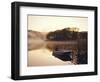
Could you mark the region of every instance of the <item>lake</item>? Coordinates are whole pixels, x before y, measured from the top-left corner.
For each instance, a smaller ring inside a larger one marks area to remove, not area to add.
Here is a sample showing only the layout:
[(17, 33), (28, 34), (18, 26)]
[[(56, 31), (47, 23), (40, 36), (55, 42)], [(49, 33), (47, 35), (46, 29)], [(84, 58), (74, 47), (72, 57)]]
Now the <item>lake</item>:
[[(38, 43), (42, 45), (40, 46), (41, 45), (38, 46), (37, 44), (38, 48), (35, 49), (34, 47), (32, 51), (32, 49), (28, 51), (28, 63), (27, 61), (29, 67), (30, 66), (49, 66), (64, 65), (70, 65), (74, 64), (69, 61), (63, 61), (58, 58), (57, 58), (52, 55), (53, 51), (52, 51), (55, 47), (59, 47), (68, 48), (71, 47), (69, 48), (74, 47), (72, 46), (70, 47), (69, 44), (74, 44), (75, 47), (76, 45), (76, 43), (74, 42), (70, 42), (72, 43), (65, 42), (51, 41), (46, 41), (42, 42), (44, 41)], [(33, 47), (36, 46), (36, 44), (34, 44)], [(67, 46), (69, 47), (66, 47)]]

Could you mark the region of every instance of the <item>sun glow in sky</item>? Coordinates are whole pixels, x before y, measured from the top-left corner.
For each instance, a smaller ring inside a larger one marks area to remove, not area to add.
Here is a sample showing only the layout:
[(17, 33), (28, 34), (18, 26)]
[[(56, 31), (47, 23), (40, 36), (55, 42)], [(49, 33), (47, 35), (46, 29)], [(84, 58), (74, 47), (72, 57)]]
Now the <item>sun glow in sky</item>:
[(32, 30), (42, 32), (48, 32), (58, 30), (69, 27), (71, 28), (76, 27), (74, 28), (79, 28), (79, 31), (88, 31), (88, 18), (86, 17), (75, 17), (61, 16), (40, 16), (36, 15), (38, 16), (32, 15), (28, 15), (28, 30)]

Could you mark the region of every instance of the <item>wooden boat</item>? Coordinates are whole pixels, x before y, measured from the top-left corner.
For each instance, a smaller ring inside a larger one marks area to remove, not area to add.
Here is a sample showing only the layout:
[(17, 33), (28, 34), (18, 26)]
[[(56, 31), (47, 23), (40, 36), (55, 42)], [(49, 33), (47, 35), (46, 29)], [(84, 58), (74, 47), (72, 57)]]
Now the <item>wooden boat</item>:
[(57, 59), (58, 58), (63, 61), (71, 61), (72, 59), (72, 52), (69, 50), (56, 50), (54, 51), (53, 52), (53, 57), (54, 55)]

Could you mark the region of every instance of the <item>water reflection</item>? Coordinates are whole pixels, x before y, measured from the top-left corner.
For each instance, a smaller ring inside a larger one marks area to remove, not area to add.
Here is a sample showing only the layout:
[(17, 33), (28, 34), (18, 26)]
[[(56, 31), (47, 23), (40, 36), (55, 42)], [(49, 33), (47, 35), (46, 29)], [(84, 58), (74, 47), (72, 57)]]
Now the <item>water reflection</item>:
[[(47, 41), (43, 41), (45, 42), (41, 42), (41, 47), (39, 44), (39, 47), (37, 44), (34, 44), (35, 47), (37, 45), (38, 49), (34, 49), (33, 47), (33, 50), (28, 51), (28, 66), (43, 66), (58, 65), (67, 65), (74, 64), (70, 61), (65, 61), (67, 62), (63, 61), (57, 57), (53, 56), (53, 50), (57, 47), (64, 47), (62, 48), (66, 47), (66, 42), (61, 42)], [(39, 43), (40, 44), (40, 40)]]

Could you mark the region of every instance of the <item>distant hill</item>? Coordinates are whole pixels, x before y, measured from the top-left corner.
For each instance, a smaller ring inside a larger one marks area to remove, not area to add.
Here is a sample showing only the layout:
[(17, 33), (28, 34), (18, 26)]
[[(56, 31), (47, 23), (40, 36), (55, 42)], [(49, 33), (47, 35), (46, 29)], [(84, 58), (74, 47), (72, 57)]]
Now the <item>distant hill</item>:
[(29, 30), (28, 31), (28, 38), (39, 39), (40, 39), (44, 40), (45, 36), (40, 32)]
[(43, 47), (44, 43), (45, 45), (46, 33), (39, 32), (31, 30), (28, 30), (28, 50), (31, 50), (38, 49), (42, 47)]

